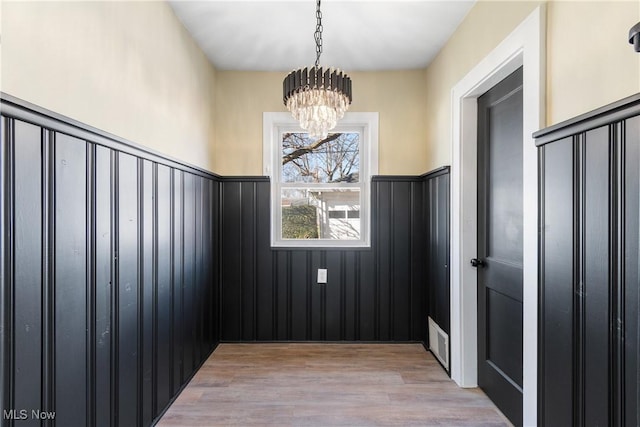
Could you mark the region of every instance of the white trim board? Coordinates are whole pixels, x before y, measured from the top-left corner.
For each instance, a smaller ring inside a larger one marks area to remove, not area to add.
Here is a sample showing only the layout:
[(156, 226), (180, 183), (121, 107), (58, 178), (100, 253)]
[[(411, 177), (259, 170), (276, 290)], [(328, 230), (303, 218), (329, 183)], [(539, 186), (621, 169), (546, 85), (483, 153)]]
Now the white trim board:
[[(361, 235), (359, 240), (305, 239), (284, 239), (280, 237), (282, 215), (280, 203), (281, 196), (280, 192), (284, 188), (281, 175), (282, 154), (281, 149), (281, 132), (305, 132), (290, 113), (278, 112), (263, 112), (263, 174), (271, 178), (271, 247), (300, 248), (371, 248), (371, 220), (372, 216), (371, 191), (371, 177), (378, 174), (379, 116), (379, 112), (347, 112), (332, 132), (357, 132), (361, 134), (360, 145), (360, 183), (343, 186), (360, 189), (360, 213)], [(336, 188), (343, 184), (333, 184), (322, 185), (326, 188)]]
[(537, 150), (531, 134), (544, 126), (545, 108), (545, 20), (546, 16), (545, 7), (541, 4), (523, 22), (461, 80), (452, 88), (452, 126), (451, 211), (451, 377), (462, 387), (477, 387), (477, 271), (469, 265), (469, 260), (477, 255), (477, 98), (519, 67), (523, 66), (523, 283), (523, 425), (535, 426), (537, 422), (537, 342), (538, 228), (538, 183)]

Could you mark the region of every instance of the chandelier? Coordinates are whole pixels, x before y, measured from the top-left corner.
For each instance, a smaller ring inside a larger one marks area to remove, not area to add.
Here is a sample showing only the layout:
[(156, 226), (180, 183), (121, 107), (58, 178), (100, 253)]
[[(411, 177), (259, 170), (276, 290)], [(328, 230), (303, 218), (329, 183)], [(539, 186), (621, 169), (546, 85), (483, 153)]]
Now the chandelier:
[(314, 67), (295, 70), (288, 74), (283, 83), (284, 104), (303, 129), (307, 131), (312, 138), (325, 139), (329, 131), (335, 127), (338, 120), (342, 118), (352, 101), (351, 80), (349, 76), (338, 69), (332, 68), (323, 68), (319, 66), (320, 56), (322, 52), (322, 16), (320, 8), (321, 0), (317, 0), (316, 16), (317, 24), (314, 35), (316, 46), (316, 59)]

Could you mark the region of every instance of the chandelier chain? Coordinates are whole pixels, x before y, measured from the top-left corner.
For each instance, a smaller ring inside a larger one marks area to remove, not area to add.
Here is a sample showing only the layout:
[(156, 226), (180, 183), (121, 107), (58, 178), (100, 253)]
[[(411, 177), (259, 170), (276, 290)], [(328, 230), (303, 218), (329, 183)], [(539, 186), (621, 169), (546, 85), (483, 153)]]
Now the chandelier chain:
[(295, 70), (288, 74), (283, 83), (283, 100), (285, 105), (299, 123), (300, 127), (309, 133), (309, 137), (323, 139), (327, 137), (329, 131), (335, 128), (337, 121), (343, 118), (352, 101), (351, 79), (346, 73), (332, 67), (324, 70), (320, 67), (320, 59), (323, 49), (322, 35), (323, 31), (321, 7), (321, 0), (316, 0), (316, 17), (317, 23), (314, 35), (316, 50), (315, 68), (310, 70), (306, 67)]
[(316, 56), (315, 67), (318, 68), (321, 54), (322, 52), (322, 33), (323, 29), (322, 22), (322, 14), (320, 8), (321, 0), (317, 0), (316, 18), (317, 20), (316, 30), (314, 34), (316, 45)]

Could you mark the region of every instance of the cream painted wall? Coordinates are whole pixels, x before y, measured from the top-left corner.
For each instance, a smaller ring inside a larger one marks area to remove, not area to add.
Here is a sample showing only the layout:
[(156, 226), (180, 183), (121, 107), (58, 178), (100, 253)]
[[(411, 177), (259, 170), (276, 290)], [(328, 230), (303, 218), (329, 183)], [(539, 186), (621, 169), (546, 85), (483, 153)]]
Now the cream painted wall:
[(427, 110), (428, 135), (427, 140), (428, 151), (425, 170), (430, 170), (437, 167), (451, 164), (451, 92), (453, 87), (482, 59), (492, 50), (530, 14), (541, 2), (503, 2), (479, 1), (471, 10), (442, 50), (426, 70)]
[[(284, 73), (215, 71), (165, 2), (13, 2), (1, 1), (0, 89), (4, 92), (192, 164), (226, 175), (260, 175), (262, 170), (262, 111), (285, 111), (281, 101), (281, 83)], [(350, 111), (378, 111), (380, 115), (380, 174), (418, 174), (450, 163), (451, 88), (508, 34), (541, 2), (539, 1), (479, 1), (427, 70), (352, 73), (355, 99)], [(547, 124), (550, 125), (640, 91), (640, 57), (625, 41), (629, 27), (640, 20), (640, 1), (552, 1), (547, 8)]]
[(186, 162), (211, 170), (213, 166), (213, 152), (210, 142), (214, 137), (213, 112), (214, 69), (165, 2), (11, 2), (2, 0), (1, 31), (2, 55), (0, 89), (4, 92)]
[[(640, 4), (637, 0), (621, 1), (552, 1), (547, 4), (547, 125), (551, 125), (589, 111), (640, 91), (640, 57), (626, 41), (629, 28), (640, 20)], [(505, 38), (541, 2), (509, 1), (478, 1), (445, 46), (426, 70), (428, 149), (425, 171), (451, 163), (451, 90), (473, 67)]]
[(631, 95), (640, 91), (640, 56), (627, 41), (629, 29), (640, 20), (640, 0), (625, 1), (572, 2), (554, 1), (549, 3), (548, 12), (547, 75), (547, 124), (552, 125)]
[[(379, 112), (379, 174), (420, 174), (425, 172), (428, 152), (426, 142), (426, 98), (423, 69), (410, 71), (364, 72), (349, 73), (353, 80), (354, 101), (349, 111), (360, 112)], [(265, 72), (238, 72), (218, 71), (216, 75), (215, 103), (216, 126), (214, 151), (215, 155), (214, 170), (222, 175), (262, 175), (262, 112), (287, 111), (282, 102), (282, 81), (287, 73)]]

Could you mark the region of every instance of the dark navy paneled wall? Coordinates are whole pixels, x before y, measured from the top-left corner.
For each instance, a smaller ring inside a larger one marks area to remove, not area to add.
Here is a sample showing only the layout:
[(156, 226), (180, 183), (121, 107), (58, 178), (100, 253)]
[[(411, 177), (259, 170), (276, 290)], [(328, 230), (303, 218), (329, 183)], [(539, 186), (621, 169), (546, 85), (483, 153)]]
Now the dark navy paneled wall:
[(593, 425), (640, 426), (640, 321), (639, 312), (640, 290), (640, 201), (640, 94), (570, 121), (539, 132), (540, 201), (539, 352), (539, 424), (551, 426), (562, 425), (587, 426)]
[(450, 240), (450, 179), (449, 168), (443, 168), (424, 176), (424, 189), (425, 239), (426, 245), (424, 257), (426, 263), (425, 284), (428, 294), (428, 314), (446, 333), (450, 334), (450, 282), (449, 278)]
[[(4, 425), (41, 425), (38, 419), (17, 420), (21, 410), (55, 411), (55, 422), (45, 421), (43, 425), (147, 426), (156, 421), (220, 341), (360, 341), (427, 342), (427, 315), (431, 315), (448, 332), (449, 319), (448, 262), (448, 167), (423, 176), (376, 176), (371, 184), (372, 212), (371, 247), (362, 249), (272, 249), (270, 245), (270, 184), (267, 178), (222, 178), (168, 158), (108, 134), (3, 94), (0, 128), (0, 410)], [(317, 268), (328, 268), (328, 284), (316, 284)]]
[[(222, 183), (222, 223), (221, 341), (426, 341), (428, 306), (434, 310), (434, 316), (448, 326), (448, 219), (448, 168), (435, 174), (418, 177), (396, 176), (373, 177), (371, 188), (372, 208), (371, 249), (342, 249), (270, 248), (270, 182), (265, 178), (224, 179)], [(328, 284), (316, 284), (317, 268), (327, 268)], [(428, 304), (430, 282), (438, 289), (432, 292), (436, 300)], [(429, 253), (437, 258), (432, 263)]]
[[(218, 231), (219, 185), (217, 177), (158, 157), (109, 138), (3, 101), (3, 112), (0, 123), (2, 195), (1, 291), (0, 366), (2, 370), (2, 425), (40, 425), (40, 421), (31, 417), (31, 410), (55, 411), (55, 424), (61, 426), (118, 426), (151, 425), (218, 343)], [(28, 420), (14, 421), (3, 411), (28, 410)]]

